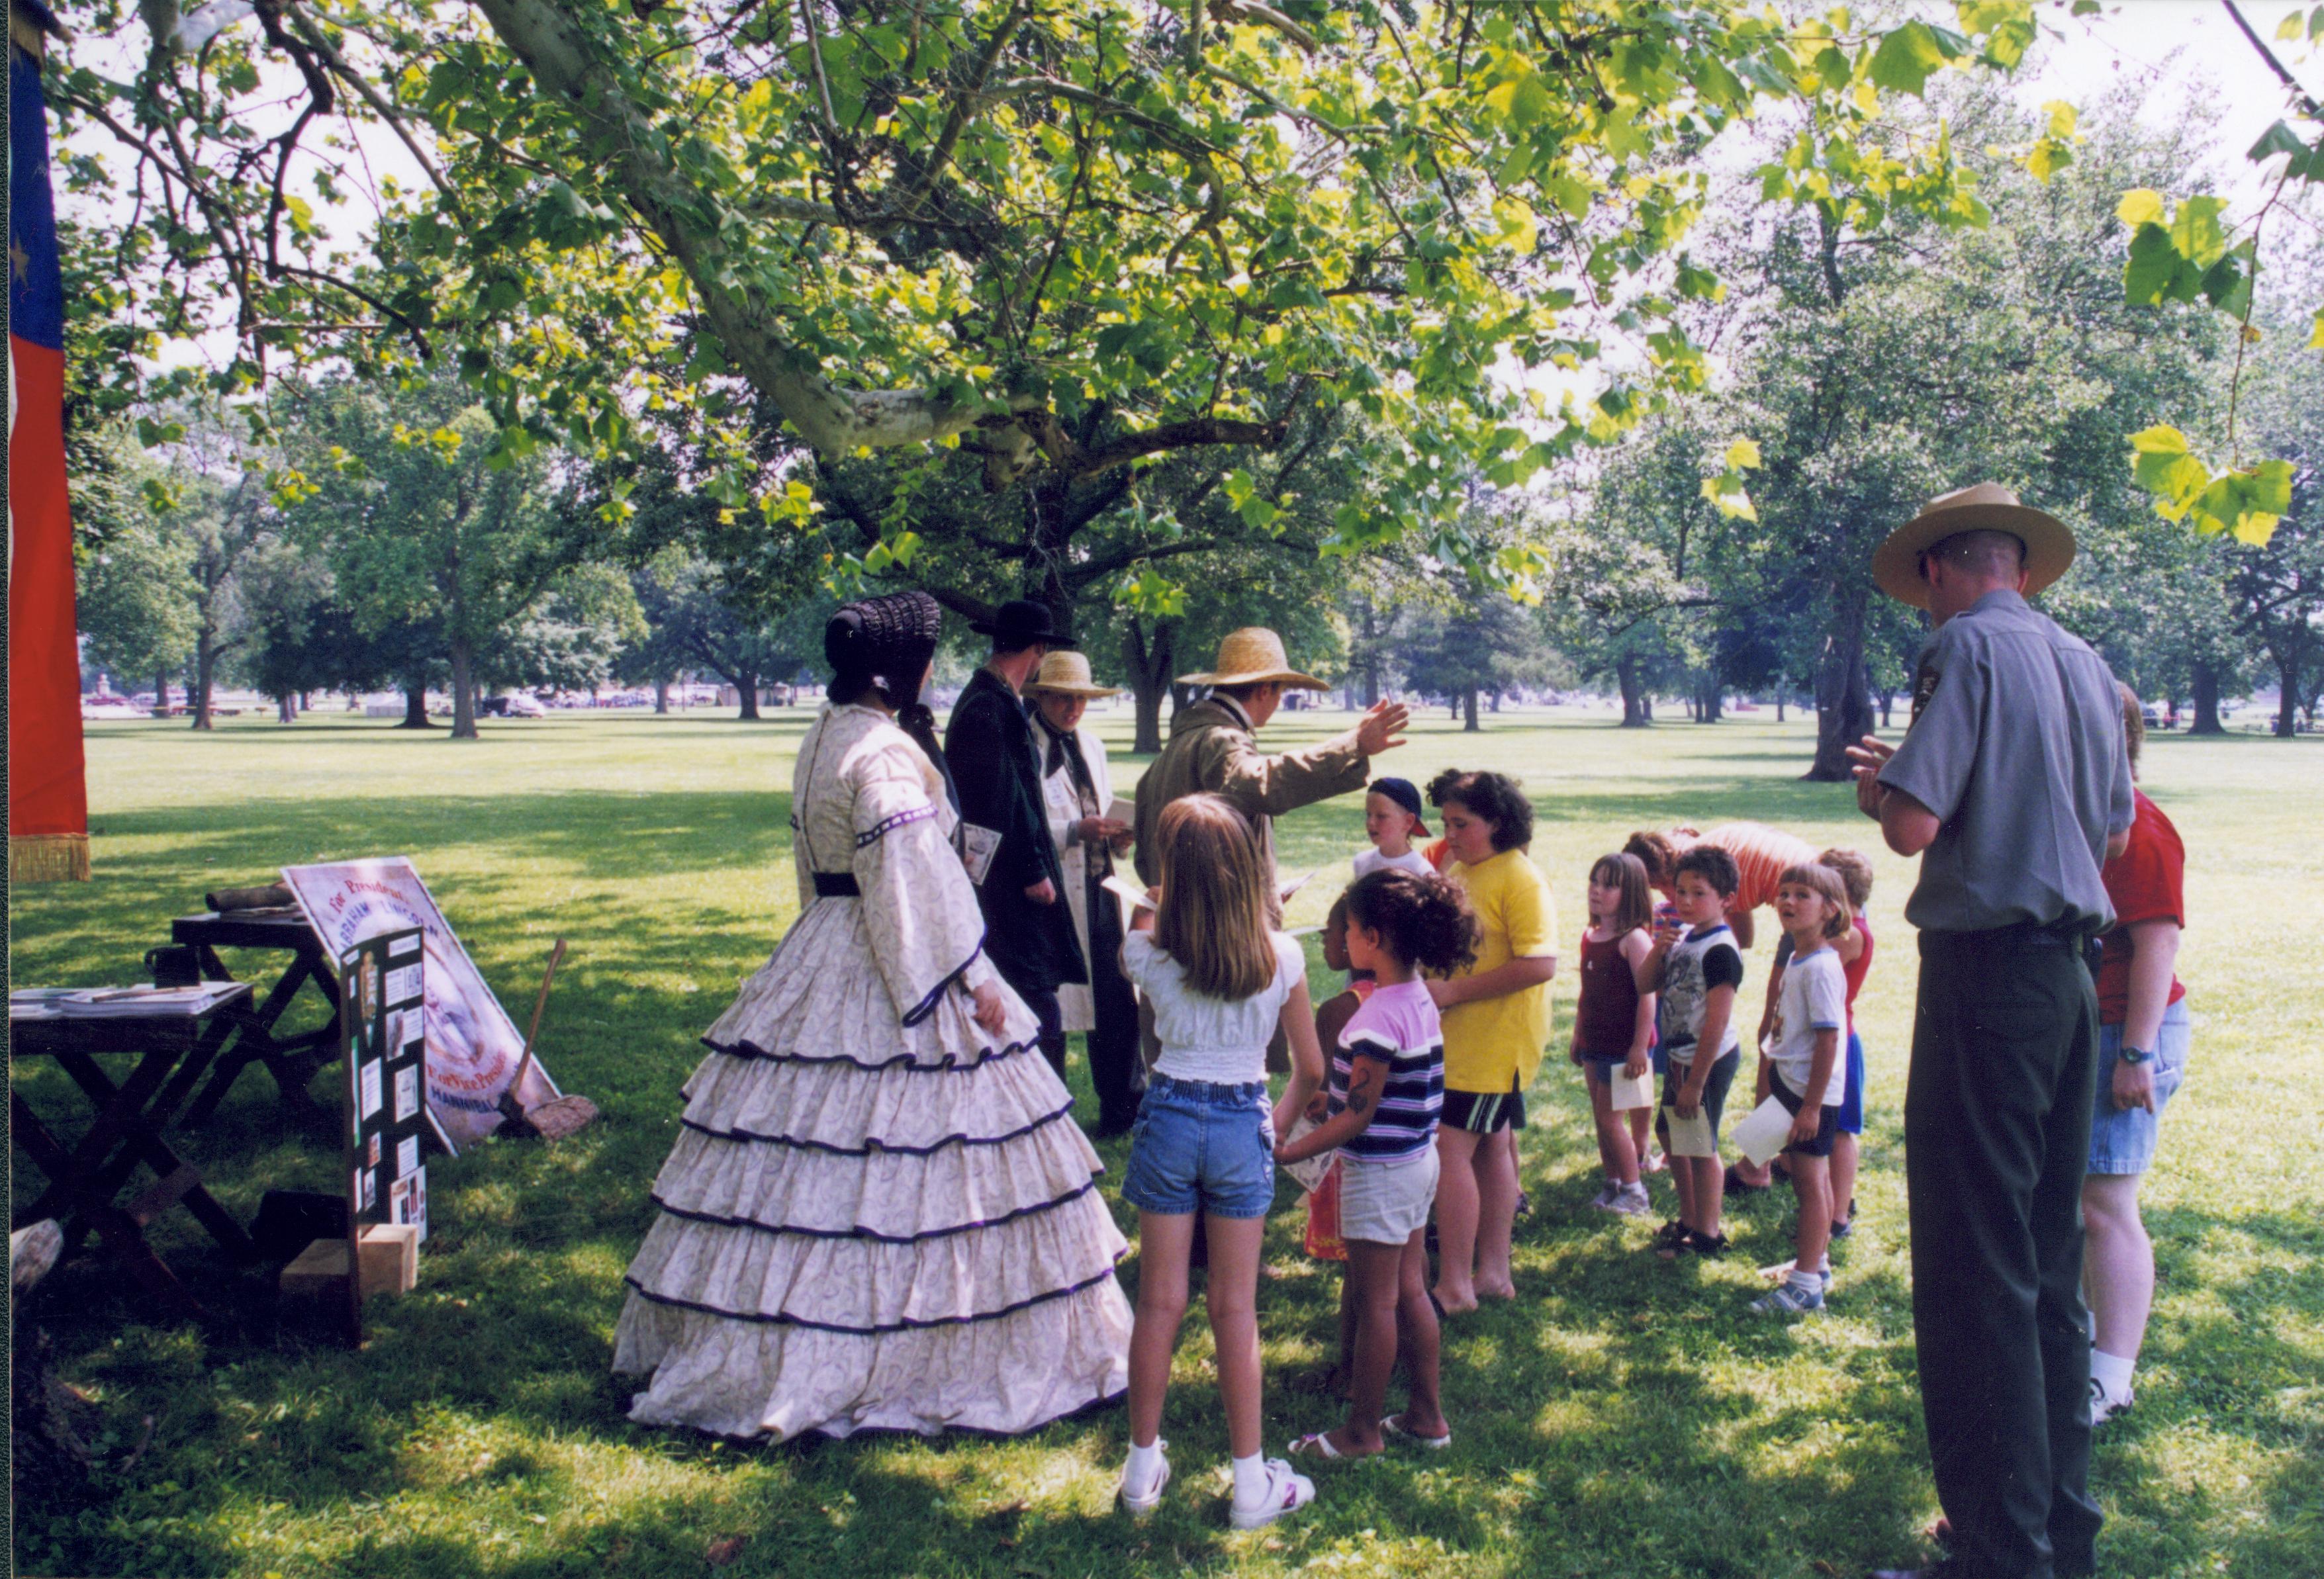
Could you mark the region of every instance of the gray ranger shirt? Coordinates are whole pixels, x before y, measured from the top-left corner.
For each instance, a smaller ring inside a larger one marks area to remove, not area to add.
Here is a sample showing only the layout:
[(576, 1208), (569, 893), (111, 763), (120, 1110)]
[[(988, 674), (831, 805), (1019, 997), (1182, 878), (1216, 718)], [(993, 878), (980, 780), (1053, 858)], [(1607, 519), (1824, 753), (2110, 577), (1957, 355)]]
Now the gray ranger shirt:
[(2097, 932), (2113, 923), (2113, 910), (2100, 878), (2108, 835), (2129, 828), (2135, 813), (2132, 781), (2115, 681), (2101, 657), (2011, 591), (1997, 590), (1939, 628), (1921, 657), (1912, 726), (1879, 782), (1914, 796), (1941, 820), (1941, 827), (1925, 854), (1905, 918), (1923, 931), (1984, 931), (2025, 923)]

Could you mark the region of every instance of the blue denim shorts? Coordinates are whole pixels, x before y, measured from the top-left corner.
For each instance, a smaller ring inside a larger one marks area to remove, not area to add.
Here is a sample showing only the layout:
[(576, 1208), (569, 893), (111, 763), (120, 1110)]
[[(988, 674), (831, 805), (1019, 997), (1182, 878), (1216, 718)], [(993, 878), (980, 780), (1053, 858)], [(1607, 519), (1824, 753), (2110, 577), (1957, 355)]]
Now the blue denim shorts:
[(1180, 1080), (1158, 1073), (1151, 1076), (1135, 1125), (1121, 1198), (1140, 1211), (1176, 1216), (1199, 1212), (1228, 1218), (1263, 1218), (1272, 1207), (1276, 1189), (1271, 1102), (1265, 1083), (1223, 1084)]
[(1839, 1132), (1858, 1136), (1863, 1133), (1865, 1063), (1861, 1037), (1851, 1029), (1848, 1035), (1845, 1051), (1845, 1091), (1842, 1102), (1838, 1106), (1837, 1126)]
[(2112, 1086), (2124, 1030), (2121, 1025), (2101, 1025), (2089, 1172), (2096, 1174), (2135, 1175), (2148, 1170), (2157, 1146), (2160, 1113), (2183, 1080), (2191, 1042), (2191, 1018), (2184, 1000), (2169, 1005), (2163, 1017), (2153, 1064), (2156, 1112), (2115, 1106)]

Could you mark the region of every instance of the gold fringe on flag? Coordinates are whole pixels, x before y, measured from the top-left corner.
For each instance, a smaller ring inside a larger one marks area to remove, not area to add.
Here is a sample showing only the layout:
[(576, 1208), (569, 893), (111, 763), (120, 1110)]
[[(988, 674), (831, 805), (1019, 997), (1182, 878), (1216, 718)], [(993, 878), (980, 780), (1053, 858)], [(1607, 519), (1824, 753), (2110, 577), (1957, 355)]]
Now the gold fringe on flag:
[(9, 838), (9, 878), (10, 884), (90, 880), (90, 868), (88, 835), (82, 834), (11, 835)]

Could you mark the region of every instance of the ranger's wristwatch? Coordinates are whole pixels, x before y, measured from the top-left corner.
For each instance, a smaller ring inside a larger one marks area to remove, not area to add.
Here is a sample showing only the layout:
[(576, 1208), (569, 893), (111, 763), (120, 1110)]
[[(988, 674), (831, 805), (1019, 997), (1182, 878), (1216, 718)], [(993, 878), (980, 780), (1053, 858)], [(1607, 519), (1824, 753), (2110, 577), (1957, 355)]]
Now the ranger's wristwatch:
[(2118, 1062), (2135, 1067), (2146, 1064), (2152, 1060), (2154, 1056), (2153, 1050), (2138, 1048), (2126, 1043), (2117, 1050)]

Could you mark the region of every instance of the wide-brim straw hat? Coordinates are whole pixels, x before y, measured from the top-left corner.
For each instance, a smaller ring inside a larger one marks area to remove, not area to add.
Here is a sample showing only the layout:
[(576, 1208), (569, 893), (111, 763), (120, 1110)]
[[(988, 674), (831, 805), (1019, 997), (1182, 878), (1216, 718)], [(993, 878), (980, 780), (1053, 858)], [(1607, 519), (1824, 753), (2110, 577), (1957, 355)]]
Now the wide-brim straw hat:
[(1277, 633), (1266, 628), (1245, 628), (1231, 633), (1220, 642), (1213, 671), (1178, 676), (1177, 684), (1215, 687), (1272, 684), (1319, 691), (1331, 689), (1324, 682), (1290, 667), (1282, 640)]
[(1041, 693), (1100, 700), (1119, 695), (1120, 689), (1094, 684), (1088, 658), (1078, 651), (1055, 650), (1046, 654), (1034, 677), (1023, 686), (1027, 695)]
[(1888, 595), (1913, 607), (1928, 609), (1930, 590), (1919, 571), (1920, 555), (1949, 537), (1969, 530), (1992, 529), (2015, 537), (2024, 544), (2028, 596), (2058, 581), (2070, 565), (2077, 552), (2072, 531), (2054, 517), (2020, 503), (2015, 494), (1994, 482), (1981, 482), (1928, 501), (1915, 518), (1889, 535), (1873, 555), (1872, 573), (1877, 585)]

